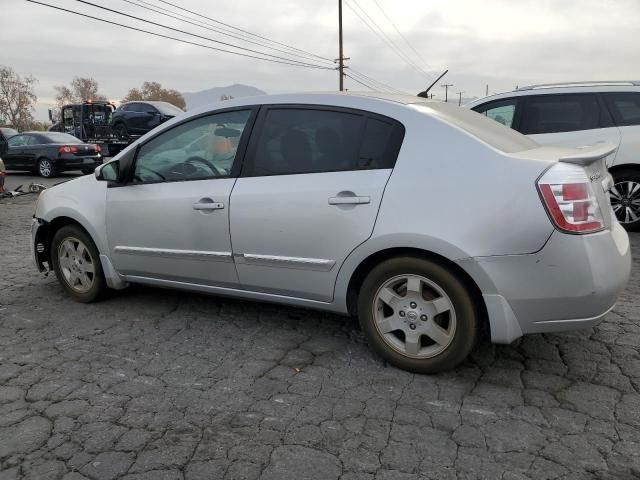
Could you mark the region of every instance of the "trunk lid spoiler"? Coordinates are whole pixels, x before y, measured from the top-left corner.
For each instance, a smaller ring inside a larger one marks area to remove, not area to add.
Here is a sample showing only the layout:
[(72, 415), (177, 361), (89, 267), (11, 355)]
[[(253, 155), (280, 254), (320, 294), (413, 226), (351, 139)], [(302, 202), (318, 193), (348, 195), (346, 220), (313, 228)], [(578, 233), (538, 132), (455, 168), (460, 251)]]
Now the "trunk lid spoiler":
[(605, 158), (615, 152), (618, 146), (610, 143), (602, 142), (593, 145), (575, 148), (573, 153), (559, 157), (557, 161), (575, 164), (583, 166), (587, 166), (597, 161)]

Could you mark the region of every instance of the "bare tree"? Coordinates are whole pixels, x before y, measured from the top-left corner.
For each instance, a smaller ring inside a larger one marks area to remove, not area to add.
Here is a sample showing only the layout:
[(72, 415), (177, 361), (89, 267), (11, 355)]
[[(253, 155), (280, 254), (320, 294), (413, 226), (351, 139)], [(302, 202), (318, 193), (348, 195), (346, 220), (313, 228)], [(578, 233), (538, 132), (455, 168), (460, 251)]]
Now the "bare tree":
[(53, 87), (56, 91), (56, 102), (59, 107), (71, 103), (80, 103), (88, 100), (99, 101), (103, 101), (107, 98), (99, 92), (99, 87), (98, 83), (94, 78), (74, 77), (69, 86), (61, 85)]
[(161, 84), (157, 82), (144, 82), (139, 90), (136, 88), (130, 89), (123, 101), (142, 101), (146, 100), (151, 101), (164, 101), (172, 104), (182, 109), (185, 109), (186, 103), (181, 93), (176, 90), (163, 88)]
[(34, 106), (37, 101), (37, 97), (34, 91), (34, 86), (37, 81), (33, 76), (29, 76), (22, 77), (15, 72), (11, 68), (0, 65), (0, 118), (5, 120), (9, 124), (19, 130), (27, 129), (33, 120), (33, 114)]

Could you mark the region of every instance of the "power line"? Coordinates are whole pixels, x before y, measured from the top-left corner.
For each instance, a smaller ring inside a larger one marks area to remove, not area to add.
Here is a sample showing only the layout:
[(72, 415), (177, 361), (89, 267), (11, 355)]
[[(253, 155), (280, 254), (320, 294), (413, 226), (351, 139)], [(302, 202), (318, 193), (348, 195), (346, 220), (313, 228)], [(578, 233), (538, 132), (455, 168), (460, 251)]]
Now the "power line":
[(344, 74), (344, 75), (359, 84), (373, 91), (376, 91), (377, 89), (359, 80), (347, 73)]
[(404, 41), (408, 47), (412, 50), (421, 61), (426, 65), (427, 63), (420, 53), (414, 48), (405, 36), (391, 19), (384, 10), (377, 0), (373, 0), (376, 5), (383, 15), (387, 20), (393, 27), (398, 34)]
[[(357, 0), (349, 0), (349, 2), (344, 1), (347, 5), (365, 25), (396, 53), (396, 55), (420, 74), (428, 78), (432, 76), (417, 65), (408, 57), (402, 51), (386, 34), (382, 28), (376, 23), (358, 3)], [(361, 11), (363, 15), (367, 17), (368, 21), (351, 5), (351, 1)]]
[(277, 59), (292, 62), (296, 62), (301, 65), (312, 66), (317, 66), (317, 65), (289, 58), (271, 54), (225, 42), (208, 37), (188, 32), (184, 30), (172, 27), (126, 13), (100, 5), (84, 0), (76, 0), (77, 2), (88, 5), (123, 16), (130, 18), (173, 31), (220, 44), (226, 46)]
[(253, 44), (289, 55), (297, 56), (309, 60), (313, 60), (314, 54), (302, 54), (272, 46), (250, 39), (245, 35), (232, 33), (228, 30), (220, 27), (215, 27), (200, 20), (180, 14), (159, 6), (156, 6), (143, 0), (121, 0), (124, 2), (156, 13), (164, 16), (190, 24), (195, 26), (201, 28), (234, 38), (245, 42)]
[(206, 19), (218, 24), (225, 26), (244, 33), (270, 42), (278, 45), (293, 49), (300, 52), (309, 54), (322, 60), (333, 61), (329, 58), (323, 57), (301, 49), (270, 39), (267, 37), (257, 34), (248, 31), (224, 22), (215, 19), (199, 13), (187, 9), (174, 4), (168, 1), (164, 0), (156, 0), (164, 4), (169, 5), (175, 8)]
[(396, 88), (384, 83), (369, 76), (352, 68), (349, 68), (349, 71), (353, 74), (357, 75), (360, 78), (370, 83), (379, 85), (381, 89), (385, 89), (391, 92), (404, 94), (406, 93)]
[(163, 38), (173, 40), (179, 42), (212, 50), (255, 59), (276, 63), (301, 67), (328, 70), (334, 70), (333, 68), (316, 65), (298, 63), (294, 63), (287, 61), (281, 61), (233, 51), (207, 45), (154, 32), (108, 20), (79, 12), (52, 5), (35, 0), (25, 0), (28, 2), (40, 5), (61, 11), (88, 18), (109, 24)]

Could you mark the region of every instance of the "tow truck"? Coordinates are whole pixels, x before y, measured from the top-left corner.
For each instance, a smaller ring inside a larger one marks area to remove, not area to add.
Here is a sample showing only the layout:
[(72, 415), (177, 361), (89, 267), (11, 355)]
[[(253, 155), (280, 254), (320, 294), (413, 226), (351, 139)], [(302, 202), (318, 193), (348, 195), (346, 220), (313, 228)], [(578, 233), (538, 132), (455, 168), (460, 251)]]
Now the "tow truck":
[(88, 100), (82, 103), (64, 105), (61, 109), (59, 122), (54, 122), (53, 110), (49, 108), (49, 118), (53, 125), (48, 129), (51, 131), (64, 132), (72, 135), (84, 142), (100, 145), (104, 157), (114, 156), (137, 138), (133, 136), (123, 138), (118, 136), (111, 128), (111, 118), (117, 106), (110, 102)]

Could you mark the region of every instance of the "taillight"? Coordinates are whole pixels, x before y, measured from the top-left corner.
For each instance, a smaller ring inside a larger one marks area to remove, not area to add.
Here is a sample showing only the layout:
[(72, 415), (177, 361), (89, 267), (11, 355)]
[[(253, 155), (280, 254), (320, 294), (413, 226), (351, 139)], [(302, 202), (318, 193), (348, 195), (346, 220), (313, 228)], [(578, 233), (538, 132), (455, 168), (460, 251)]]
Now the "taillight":
[(600, 230), (604, 227), (602, 214), (590, 180), (583, 168), (577, 165), (566, 163), (558, 163), (545, 172), (538, 182), (538, 187), (545, 206), (556, 227), (563, 231), (574, 233), (588, 233)]
[(94, 145), (96, 153), (100, 153), (101, 152), (101, 148), (100, 145), (96, 145), (98, 144)]
[(77, 153), (77, 148), (73, 146), (63, 146), (59, 148), (59, 154), (68, 153)]

